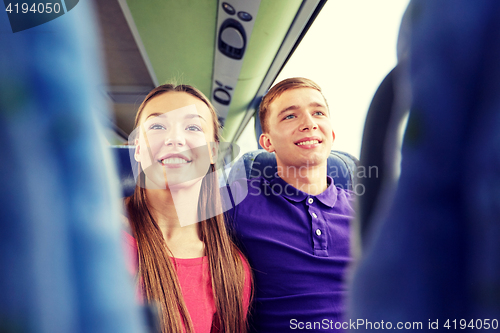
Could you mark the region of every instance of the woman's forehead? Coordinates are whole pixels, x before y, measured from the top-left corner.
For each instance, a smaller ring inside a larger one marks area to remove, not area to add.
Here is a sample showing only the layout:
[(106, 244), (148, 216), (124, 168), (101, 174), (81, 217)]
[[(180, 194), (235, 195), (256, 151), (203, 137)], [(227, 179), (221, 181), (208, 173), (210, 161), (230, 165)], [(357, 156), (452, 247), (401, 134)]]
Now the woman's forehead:
[(164, 114), (166, 118), (181, 118), (190, 115), (197, 114), (207, 121), (211, 121), (212, 117), (210, 111), (205, 103), (196, 97), (184, 92), (167, 92), (169, 93), (164, 93), (151, 99), (145, 106), (141, 115), (141, 122), (145, 122), (147, 118), (154, 117)]
[(169, 111), (163, 112), (148, 112), (144, 118), (143, 123), (147, 124), (153, 122), (180, 122), (178, 123), (191, 122), (209, 124), (211, 121), (211, 119), (207, 119), (207, 117), (204, 113), (203, 115), (198, 112), (196, 105), (192, 104), (181, 108)]

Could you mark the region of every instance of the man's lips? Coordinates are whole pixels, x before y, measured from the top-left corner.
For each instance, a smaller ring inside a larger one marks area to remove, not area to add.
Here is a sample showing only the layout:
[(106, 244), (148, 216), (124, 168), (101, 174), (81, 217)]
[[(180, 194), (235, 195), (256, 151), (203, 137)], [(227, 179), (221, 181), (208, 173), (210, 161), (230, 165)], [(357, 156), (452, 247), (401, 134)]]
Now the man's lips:
[(318, 144), (322, 143), (322, 139), (321, 141), (320, 138), (314, 137), (308, 137), (299, 140), (294, 143), (295, 145), (300, 146), (306, 146)]

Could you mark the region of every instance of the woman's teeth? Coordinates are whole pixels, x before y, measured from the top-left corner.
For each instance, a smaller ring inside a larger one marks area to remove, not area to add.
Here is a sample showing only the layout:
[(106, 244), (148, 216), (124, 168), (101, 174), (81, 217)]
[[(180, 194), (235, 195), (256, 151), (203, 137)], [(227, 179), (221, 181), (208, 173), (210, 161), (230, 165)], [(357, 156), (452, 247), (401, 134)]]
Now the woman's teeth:
[(309, 141), (305, 141), (297, 143), (297, 145), (308, 145), (320, 143), (319, 142), (318, 140), (311, 140)]
[(161, 162), (163, 165), (170, 164), (186, 164), (189, 162), (181, 158), (169, 158), (161, 161)]

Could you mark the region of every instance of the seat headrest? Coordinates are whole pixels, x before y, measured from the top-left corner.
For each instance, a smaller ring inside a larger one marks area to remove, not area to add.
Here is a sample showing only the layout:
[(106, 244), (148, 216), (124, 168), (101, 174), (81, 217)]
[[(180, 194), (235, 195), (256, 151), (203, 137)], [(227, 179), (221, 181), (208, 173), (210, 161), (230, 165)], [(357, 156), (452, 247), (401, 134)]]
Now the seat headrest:
[[(277, 170), (276, 158), (274, 153), (270, 153), (261, 149), (245, 153), (232, 167), (227, 181), (230, 183), (243, 177), (250, 178), (262, 177), (268, 180), (272, 179)], [(347, 153), (332, 150), (327, 162), (327, 174), (332, 177), (336, 186), (342, 188), (352, 190), (356, 183), (356, 169), (359, 161), (354, 157)], [(117, 170), (124, 197), (132, 195), (136, 185), (132, 167), (137, 167), (137, 163), (132, 159), (134, 146), (110, 146), (117, 163)]]
[[(243, 155), (240, 159), (232, 168), (229, 174), (228, 181), (230, 183), (240, 178), (244, 174), (247, 179), (262, 177), (268, 180), (272, 179), (277, 171), (277, 166), (275, 154), (261, 149), (255, 151), (249, 152)], [(327, 162), (327, 174), (332, 177), (336, 186), (342, 188), (352, 190), (356, 183), (356, 169), (359, 161), (353, 156), (347, 153), (336, 151), (331, 151), (330, 155)]]

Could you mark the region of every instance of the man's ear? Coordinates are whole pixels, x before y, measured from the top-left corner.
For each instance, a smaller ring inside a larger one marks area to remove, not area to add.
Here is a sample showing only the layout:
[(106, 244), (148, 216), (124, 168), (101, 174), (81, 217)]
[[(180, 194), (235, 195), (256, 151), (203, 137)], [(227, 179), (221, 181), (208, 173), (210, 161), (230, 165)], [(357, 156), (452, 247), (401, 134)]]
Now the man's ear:
[(139, 141), (140, 140), (136, 139), (134, 141), (135, 146), (134, 159), (138, 162), (140, 161), (139, 157), (140, 149)]
[(274, 152), (275, 150), (273, 145), (271, 141), (271, 137), (266, 133), (262, 133), (259, 139), (259, 144), (268, 152)]
[(332, 134), (333, 138), (332, 139), (332, 144), (335, 140), (335, 136), (336, 137), (334, 132), (332, 129)]

